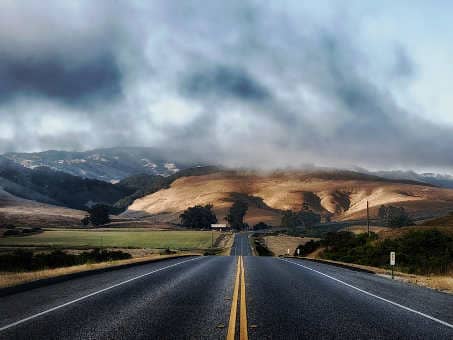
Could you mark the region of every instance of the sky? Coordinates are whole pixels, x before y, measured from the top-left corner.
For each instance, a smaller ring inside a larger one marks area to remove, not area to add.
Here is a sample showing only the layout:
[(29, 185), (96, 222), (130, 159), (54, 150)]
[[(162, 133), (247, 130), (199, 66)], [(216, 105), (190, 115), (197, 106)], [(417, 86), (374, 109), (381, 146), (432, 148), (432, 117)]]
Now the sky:
[(448, 1), (229, 1), (71, 1), (47, 0), (44, 5), (41, 1), (2, 0), (0, 4), (0, 151), (84, 150), (111, 146), (151, 146), (166, 149), (177, 158), (190, 158), (223, 165), (272, 169), (308, 165), (339, 167), (361, 166), (371, 169), (408, 169), (453, 173), (453, 97), (450, 92), (453, 75), (453, 25), (449, 16), (453, 9), (453, 4)]

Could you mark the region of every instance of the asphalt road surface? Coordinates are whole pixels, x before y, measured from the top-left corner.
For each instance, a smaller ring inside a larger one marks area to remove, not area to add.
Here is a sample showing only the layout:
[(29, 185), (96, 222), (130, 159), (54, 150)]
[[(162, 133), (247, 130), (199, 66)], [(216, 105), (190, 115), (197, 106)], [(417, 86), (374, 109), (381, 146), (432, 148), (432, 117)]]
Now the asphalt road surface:
[(251, 256), (253, 255), (251, 245), (249, 241), (249, 238), (250, 234), (248, 233), (243, 232), (239, 233), (236, 233), (235, 236), (232, 248), (230, 254), (230, 255), (235, 256)]
[[(174, 259), (108, 272), (100, 273), (18, 293), (0, 298), (0, 339), (9, 339), (235, 339), (435, 339), (453, 339), (453, 296), (428, 289), (413, 286), (374, 275), (302, 260), (246, 256), (208, 256)], [(247, 241), (247, 234), (237, 234), (235, 252), (250, 256), (250, 252), (240, 244)]]

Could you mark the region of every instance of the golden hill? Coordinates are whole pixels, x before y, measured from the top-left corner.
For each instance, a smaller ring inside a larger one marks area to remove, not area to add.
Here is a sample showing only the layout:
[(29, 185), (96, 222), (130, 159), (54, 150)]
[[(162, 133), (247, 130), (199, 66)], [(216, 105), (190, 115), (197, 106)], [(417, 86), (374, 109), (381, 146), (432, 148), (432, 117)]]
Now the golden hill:
[(288, 209), (299, 210), (305, 202), (314, 210), (324, 215), (331, 215), (333, 220), (344, 220), (363, 219), (366, 214), (366, 200), (370, 203), (372, 217), (376, 216), (378, 207), (383, 204), (391, 204), (405, 207), (414, 217), (437, 216), (453, 210), (453, 190), (434, 187), (417, 182), (386, 180), (381, 178), (348, 171), (327, 171), (307, 172), (297, 171), (262, 173), (247, 171), (221, 171), (211, 174), (183, 177), (174, 181), (170, 187), (136, 200), (123, 215), (133, 217), (151, 215), (160, 221), (177, 222), (182, 211), (191, 206), (199, 204), (213, 204), (219, 221), (223, 221), (227, 211), (235, 199), (242, 199), (249, 202), (249, 210), (245, 220), (252, 225), (260, 221), (275, 225), (279, 225), (281, 212)]

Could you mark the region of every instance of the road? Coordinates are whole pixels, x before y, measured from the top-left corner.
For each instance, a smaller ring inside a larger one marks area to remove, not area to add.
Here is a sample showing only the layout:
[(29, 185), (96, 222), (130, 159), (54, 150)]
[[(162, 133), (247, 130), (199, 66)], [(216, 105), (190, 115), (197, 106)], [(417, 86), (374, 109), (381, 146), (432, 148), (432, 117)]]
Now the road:
[(236, 234), (235, 249), (238, 256), (210, 256), (173, 259), (109, 272), (100, 273), (18, 293), (0, 298), (0, 339), (179, 339), (183, 338), (226, 339), (238, 338), (247, 339), (290, 339), (294, 338), (357, 339), (453, 339), (453, 296), (387, 279), (379, 276), (302, 260), (250, 256), (246, 233)]
[(235, 256), (240, 256), (238, 255), (247, 256), (251, 256), (253, 255), (251, 245), (249, 241), (249, 239), (250, 233), (240, 232), (242, 233), (236, 233), (235, 236), (232, 248), (231, 249), (230, 255)]

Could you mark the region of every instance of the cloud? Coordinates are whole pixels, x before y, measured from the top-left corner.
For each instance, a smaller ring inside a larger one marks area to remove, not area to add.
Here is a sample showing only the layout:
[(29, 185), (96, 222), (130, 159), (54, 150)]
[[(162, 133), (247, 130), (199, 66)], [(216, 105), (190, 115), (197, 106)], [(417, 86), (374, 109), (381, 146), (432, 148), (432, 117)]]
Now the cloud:
[[(22, 151), (48, 149), (83, 149), (121, 145), (140, 145), (164, 148), (176, 156), (235, 166), (274, 168), (314, 163), (332, 166), (392, 167), (453, 170), (453, 158), (447, 147), (453, 143), (453, 127), (437, 120), (428, 112), (423, 111), (409, 91), (424, 73), (422, 55), (415, 53), (405, 37), (379, 35), (369, 28), (374, 24), (367, 5), (345, 6), (339, 1), (327, 6), (287, 1), (282, 6), (252, 1), (207, 2), (191, 1), (179, 2), (157, 1), (150, 3), (81, 1), (75, 4), (50, 3), (45, 12), (38, 6), (26, 6), (20, 2), (12, 2), (3, 9), (0, 19), (0, 39), (7, 42), (0, 47), (0, 151)], [(393, 12), (389, 10), (380, 14), (390, 21)]]
[(242, 69), (223, 65), (219, 65), (209, 69), (195, 72), (191, 74), (183, 81), (182, 87), (182, 92), (191, 97), (204, 97), (208, 95), (214, 95), (218, 97), (230, 97), (245, 101), (262, 101), (267, 99), (271, 96), (268, 90), (249, 75)]
[(75, 105), (99, 98), (106, 100), (114, 99), (121, 94), (121, 75), (113, 55), (105, 54), (86, 61), (69, 63), (62, 58), (55, 57), (42, 60), (35, 58), (19, 58), (9, 59), (0, 57), (0, 102), (11, 100), (18, 96), (43, 96), (53, 100), (65, 101), (68, 105)]

